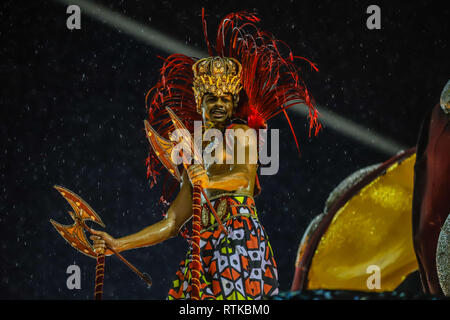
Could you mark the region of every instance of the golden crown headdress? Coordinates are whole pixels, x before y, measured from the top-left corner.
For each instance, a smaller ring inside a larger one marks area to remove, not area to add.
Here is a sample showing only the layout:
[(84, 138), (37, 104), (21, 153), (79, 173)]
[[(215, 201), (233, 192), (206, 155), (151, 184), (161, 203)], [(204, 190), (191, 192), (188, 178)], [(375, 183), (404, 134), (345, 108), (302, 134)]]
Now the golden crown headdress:
[(241, 74), (242, 66), (236, 59), (232, 58), (216, 56), (200, 59), (192, 67), (194, 75), (193, 84), (193, 89), (198, 112), (201, 108), (202, 97), (209, 92), (219, 97), (228, 94), (233, 94), (235, 102), (242, 87), (241, 82)]

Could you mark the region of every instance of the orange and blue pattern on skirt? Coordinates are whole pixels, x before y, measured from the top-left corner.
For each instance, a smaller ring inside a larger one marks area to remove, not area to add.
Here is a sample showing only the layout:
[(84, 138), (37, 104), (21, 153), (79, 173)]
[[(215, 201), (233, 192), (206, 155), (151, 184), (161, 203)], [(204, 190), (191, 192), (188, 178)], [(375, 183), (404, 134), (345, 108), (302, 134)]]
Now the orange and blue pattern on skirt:
[[(221, 219), (228, 234), (226, 236), (219, 228), (211, 212), (209, 223), (210, 227), (202, 230), (200, 242), (202, 263), (200, 283), (201, 284), (200, 299), (208, 299), (247, 300), (260, 299), (264, 296), (270, 296), (278, 293), (278, 279), (277, 268), (272, 249), (264, 229), (259, 222), (252, 197), (242, 196), (226, 196), (228, 205), (227, 212)], [(189, 265), (191, 258), (191, 250), (189, 250), (185, 259), (180, 264), (167, 299), (189, 299), (192, 290), (190, 283), (191, 273), (189, 269)], [(215, 208), (220, 199), (210, 202)]]

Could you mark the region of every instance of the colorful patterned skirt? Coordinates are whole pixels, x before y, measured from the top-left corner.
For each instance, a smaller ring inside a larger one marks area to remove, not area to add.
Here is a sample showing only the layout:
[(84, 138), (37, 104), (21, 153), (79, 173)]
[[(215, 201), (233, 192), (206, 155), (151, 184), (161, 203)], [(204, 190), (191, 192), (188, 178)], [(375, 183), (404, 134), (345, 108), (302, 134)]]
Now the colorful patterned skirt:
[[(207, 204), (203, 204), (202, 213), (202, 219), (203, 229), (200, 236), (200, 244), (202, 267), (200, 281), (200, 299), (208, 299), (249, 300), (260, 299), (264, 296), (270, 296), (278, 293), (278, 282), (277, 267), (268, 238), (261, 224), (259, 223), (253, 198), (249, 196), (222, 196), (211, 201), (228, 234), (221, 232), (216, 221)], [(168, 300), (179, 299), (190, 299), (191, 288), (190, 283), (191, 273), (189, 269), (191, 258), (191, 250), (189, 250), (185, 259), (181, 262), (174, 281), (168, 295)]]

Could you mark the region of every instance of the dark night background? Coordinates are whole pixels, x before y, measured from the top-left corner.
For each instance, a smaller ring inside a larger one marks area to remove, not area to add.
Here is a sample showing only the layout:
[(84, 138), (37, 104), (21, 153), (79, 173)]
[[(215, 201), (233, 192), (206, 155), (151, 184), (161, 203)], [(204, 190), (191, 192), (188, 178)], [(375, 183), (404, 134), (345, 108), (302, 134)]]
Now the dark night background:
[[(63, 224), (71, 223), (68, 203), (51, 187), (57, 183), (81, 195), (101, 216), (110, 234), (119, 237), (135, 232), (161, 219), (163, 208), (157, 204), (162, 186), (150, 189), (146, 177), (145, 161), (149, 147), (142, 127), (146, 115), (144, 96), (155, 82), (161, 62), (156, 55), (168, 55), (82, 14), (81, 30), (66, 29), (66, 5), (51, 1), (7, 1), (0, 4), (1, 44), (1, 178), (2, 184), (0, 208), (1, 243), (0, 268), (0, 299), (92, 299), (95, 261), (72, 249), (55, 231), (49, 222), (50, 217)], [(296, 55), (303, 56), (318, 64), (318, 74), (305, 67), (303, 77), (318, 104), (409, 147), (414, 146), (424, 114), (438, 102), (441, 90), (449, 78), (449, 9), (436, 2), (328, 1), (254, 2), (238, 1), (174, 2), (164, 1), (97, 1), (102, 5), (193, 46), (205, 49), (201, 31), (201, 7), (206, 7), (210, 35), (216, 30), (219, 19), (229, 12), (244, 9), (256, 9), (261, 19), (261, 26), (289, 44)], [(268, 233), (278, 263), (281, 290), (289, 290), (293, 276), (296, 250), (303, 233), (312, 217), (321, 212), (328, 194), (339, 182), (359, 168), (387, 160), (390, 156), (368, 147), (325, 127), (316, 138), (309, 139), (305, 119), (293, 113), (291, 117), (300, 141), (302, 156), (298, 155), (287, 124), (281, 117), (270, 122), (271, 128), (281, 128), (280, 171), (276, 176), (262, 176), (263, 193), (256, 200), (262, 222)], [(149, 291), (143, 282), (115, 257), (107, 258), (104, 297), (108, 299), (164, 299), (177, 268), (187, 249), (186, 240), (177, 237), (155, 246), (123, 253), (128, 260), (153, 277), (154, 285)], [(76, 263), (82, 270), (82, 290), (66, 289), (67, 266)], [(368, 30), (366, 9), (372, 3), (381, 7), (381, 30)]]

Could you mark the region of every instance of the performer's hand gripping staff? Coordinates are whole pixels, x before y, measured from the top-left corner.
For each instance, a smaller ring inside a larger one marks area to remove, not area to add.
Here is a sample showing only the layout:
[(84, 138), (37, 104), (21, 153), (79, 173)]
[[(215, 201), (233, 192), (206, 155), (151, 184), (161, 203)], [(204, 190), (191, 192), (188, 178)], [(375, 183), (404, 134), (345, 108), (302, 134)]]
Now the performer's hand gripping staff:
[(74, 248), (86, 255), (97, 259), (94, 298), (96, 300), (101, 300), (103, 292), (103, 285), (105, 266), (105, 254), (114, 254), (128, 266), (133, 271), (141, 277), (147, 284), (150, 288), (152, 281), (148, 274), (142, 273), (117, 252), (114, 244), (115, 240), (108, 235), (107, 239), (108, 245), (106, 245), (106, 241), (97, 239), (100, 238), (96, 236), (93, 247), (86, 238), (85, 231), (95, 234), (101, 233), (106, 235), (108, 234), (92, 230), (84, 221), (92, 221), (104, 227), (105, 226), (101, 219), (93, 209), (79, 196), (70, 190), (60, 186), (53, 186), (69, 203), (74, 211), (69, 213), (74, 221), (74, 225), (63, 225), (51, 219), (50, 221), (61, 236)]
[[(209, 179), (203, 166), (199, 164), (187, 166), (187, 162), (186, 155), (181, 154), (184, 167), (193, 185), (192, 200), (192, 259), (190, 265), (190, 269), (192, 276), (190, 280), (193, 290), (191, 297), (194, 300), (198, 300), (200, 295), (200, 272), (201, 268), (200, 245), (201, 215), (201, 196), (203, 196), (219, 224), (219, 228), (226, 234), (226, 231), (223, 226), (221, 221), (202, 188), (207, 187)], [(163, 164), (176, 179), (180, 181), (180, 176), (176, 165), (172, 160), (172, 151), (175, 143), (185, 144), (181, 150), (193, 150), (194, 162), (201, 163), (201, 151), (194, 147), (193, 139), (181, 121), (171, 109), (167, 108), (168, 113), (170, 116), (174, 126), (181, 134), (180, 141), (168, 141), (160, 136), (150, 125), (147, 121), (144, 121), (148, 139), (155, 153)], [(168, 134), (171, 138), (173, 134)]]

